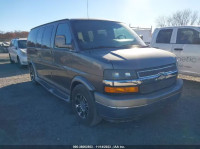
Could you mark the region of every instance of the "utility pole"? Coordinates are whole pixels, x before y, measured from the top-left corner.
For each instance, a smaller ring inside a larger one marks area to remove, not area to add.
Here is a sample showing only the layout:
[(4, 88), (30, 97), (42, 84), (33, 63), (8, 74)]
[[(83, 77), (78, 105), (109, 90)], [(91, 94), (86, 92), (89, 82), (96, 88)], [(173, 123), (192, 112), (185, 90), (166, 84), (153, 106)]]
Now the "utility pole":
[(89, 3), (88, 5), (88, 0), (87, 1), (87, 17), (89, 20), (89, 16), (88, 7)]

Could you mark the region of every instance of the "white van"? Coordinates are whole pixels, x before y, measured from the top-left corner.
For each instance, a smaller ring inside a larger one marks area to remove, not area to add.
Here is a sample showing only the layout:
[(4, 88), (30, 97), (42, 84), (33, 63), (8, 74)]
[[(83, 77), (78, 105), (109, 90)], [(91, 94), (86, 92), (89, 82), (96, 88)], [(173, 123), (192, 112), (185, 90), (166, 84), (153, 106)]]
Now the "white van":
[(200, 76), (200, 26), (181, 26), (179, 27), (169, 27), (159, 28), (155, 29), (154, 33), (153, 34), (151, 43), (151, 47), (157, 48), (169, 51), (173, 53), (177, 56), (178, 60), (179, 69), (180, 73), (188, 75), (196, 76)]
[(10, 45), (8, 49), (10, 61), (12, 63), (18, 63), (18, 64), (20, 67), (24, 65), (25, 65), (29, 64), (27, 62), (27, 51), (26, 47), (27, 39), (25, 38), (21, 38), (17, 39), (14, 39), (12, 40)]

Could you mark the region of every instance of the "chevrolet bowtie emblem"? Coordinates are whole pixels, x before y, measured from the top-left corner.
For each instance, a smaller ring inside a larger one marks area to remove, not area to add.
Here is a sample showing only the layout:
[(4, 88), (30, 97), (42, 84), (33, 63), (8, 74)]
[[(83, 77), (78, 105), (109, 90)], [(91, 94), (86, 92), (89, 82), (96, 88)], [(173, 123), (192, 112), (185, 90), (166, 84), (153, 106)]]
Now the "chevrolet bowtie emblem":
[(157, 76), (156, 81), (166, 79), (168, 75), (169, 74), (165, 72), (161, 72), (158, 74), (158, 78)]

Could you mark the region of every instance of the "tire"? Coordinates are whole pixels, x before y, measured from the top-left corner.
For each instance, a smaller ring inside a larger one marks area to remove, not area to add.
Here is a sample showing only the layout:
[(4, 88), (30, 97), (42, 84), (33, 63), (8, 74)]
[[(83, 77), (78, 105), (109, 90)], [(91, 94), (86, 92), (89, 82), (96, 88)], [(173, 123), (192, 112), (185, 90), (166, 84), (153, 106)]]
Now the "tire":
[(17, 57), (17, 63), (20, 69), (21, 67), (22, 69), (23, 65), (21, 63), (20, 59), (21, 58)]
[(14, 62), (11, 57), (9, 53), (9, 59), (11, 64), (15, 63)]
[(97, 113), (96, 109), (95, 102), (94, 98), (92, 94), (84, 85), (80, 84), (76, 86), (75, 87), (72, 92), (72, 106), (74, 113), (75, 111), (76, 117), (77, 117), (79, 122), (85, 125), (89, 126), (93, 126), (98, 124), (102, 120)]
[(36, 75), (35, 70), (31, 64), (29, 67), (30, 76), (31, 80), (34, 84), (38, 85), (38, 82), (36, 80)]

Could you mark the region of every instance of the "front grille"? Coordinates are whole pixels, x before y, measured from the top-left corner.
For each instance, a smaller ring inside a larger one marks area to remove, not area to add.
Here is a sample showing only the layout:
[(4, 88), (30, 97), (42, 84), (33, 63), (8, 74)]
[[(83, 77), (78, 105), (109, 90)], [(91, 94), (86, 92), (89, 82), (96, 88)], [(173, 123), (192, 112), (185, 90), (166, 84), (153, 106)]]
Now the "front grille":
[[(177, 76), (177, 68), (176, 64), (172, 64), (170, 65), (169, 65), (161, 67), (138, 71), (138, 74), (139, 78), (143, 80), (143, 82), (140, 86), (140, 93), (145, 94), (154, 92), (171, 86), (176, 82)], [(169, 75), (172, 74), (174, 75)]]
[(177, 68), (175, 64), (171, 64), (173, 65), (170, 65), (163, 67), (156, 68), (148, 70), (144, 70), (143, 72), (143, 70), (138, 72), (138, 75), (141, 79), (141, 77), (145, 77), (159, 74), (160, 72), (164, 72), (177, 71)]
[(172, 86), (176, 81), (176, 77), (172, 77), (172, 78), (167, 79), (151, 83), (147, 84), (141, 84), (140, 87), (140, 93), (144, 94), (151, 93), (155, 91), (156, 91)]

